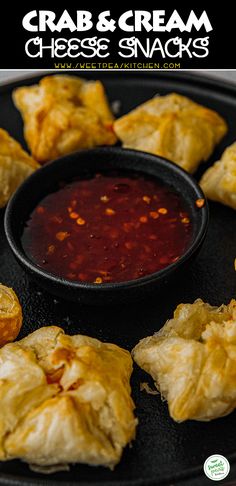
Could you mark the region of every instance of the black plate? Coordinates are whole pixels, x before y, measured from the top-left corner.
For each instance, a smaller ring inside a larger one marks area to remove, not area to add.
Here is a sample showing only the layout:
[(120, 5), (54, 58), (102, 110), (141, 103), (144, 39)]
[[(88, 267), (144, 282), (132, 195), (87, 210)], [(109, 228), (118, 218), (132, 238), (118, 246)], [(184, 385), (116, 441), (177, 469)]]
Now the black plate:
[[(151, 334), (161, 326), (172, 314), (177, 304), (181, 302), (190, 302), (199, 297), (213, 304), (227, 303), (236, 293), (236, 276), (234, 268), (234, 259), (236, 255), (236, 224), (235, 211), (212, 202), (210, 206), (210, 224), (207, 238), (199, 255), (179, 284), (168, 289), (160, 298), (154, 296), (144, 302), (113, 307), (105, 306), (100, 308), (84, 307), (56, 299), (31, 283), (15, 261), (7, 244), (3, 230), (4, 211), (0, 211), (0, 280), (7, 285), (12, 286), (18, 294), (24, 309), (24, 325), (20, 337), (43, 325), (59, 324), (69, 333), (84, 333), (106, 341), (110, 341), (130, 349), (143, 337)], [(214, 453), (224, 454), (232, 464), (235, 458), (236, 444), (235, 432), (236, 428), (236, 413), (209, 423), (200, 423), (191, 421), (177, 425), (169, 416), (166, 404), (157, 396), (152, 396), (138, 390), (140, 382), (147, 381), (152, 384), (151, 378), (135, 366), (132, 382), (133, 396), (137, 407), (136, 411), (139, 421), (136, 440), (132, 448), (125, 450), (122, 460), (114, 472), (101, 468), (95, 468), (79, 465), (71, 467), (71, 471), (58, 473), (47, 477), (31, 472), (27, 465), (17, 461), (0, 464), (0, 483), (12, 485), (25, 484), (69, 485), (73, 484), (114, 486), (123, 485), (177, 484), (202, 485), (211, 483), (201, 475), (203, 463), (208, 456)], [(214, 160), (219, 157), (225, 147), (236, 140), (236, 87), (183, 73), (161, 72), (151, 76), (141, 73), (85, 73), (88, 78), (100, 78), (104, 83), (111, 101), (121, 100), (121, 115), (156, 94), (174, 91), (184, 94), (207, 106), (215, 109), (225, 117), (229, 125), (229, 132), (208, 163), (200, 169), (196, 177)], [(14, 107), (11, 100), (11, 92), (13, 88), (22, 84), (31, 84), (39, 78), (0, 87), (0, 126), (8, 130), (12, 136), (23, 142), (21, 117)], [(226, 480), (236, 478), (235, 466)]]

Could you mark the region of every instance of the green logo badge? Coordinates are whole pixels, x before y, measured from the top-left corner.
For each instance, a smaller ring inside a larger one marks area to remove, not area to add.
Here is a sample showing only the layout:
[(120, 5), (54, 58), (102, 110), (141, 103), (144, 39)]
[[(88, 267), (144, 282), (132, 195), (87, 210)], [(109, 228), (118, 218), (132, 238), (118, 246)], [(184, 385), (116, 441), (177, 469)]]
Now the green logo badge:
[(210, 479), (214, 481), (218, 481), (222, 480), (228, 476), (230, 470), (230, 466), (228, 460), (223, 456), (219, 454), (216, 454), (209, 456), (206, 460), (204, 464), (204, 472), (206, 476)]

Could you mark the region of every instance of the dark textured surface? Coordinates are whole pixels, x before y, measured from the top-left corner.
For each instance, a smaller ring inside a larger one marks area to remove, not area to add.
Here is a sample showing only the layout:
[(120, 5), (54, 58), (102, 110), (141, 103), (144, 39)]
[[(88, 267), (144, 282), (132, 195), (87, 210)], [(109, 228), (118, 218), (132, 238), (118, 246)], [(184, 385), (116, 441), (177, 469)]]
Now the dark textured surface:
[[(234, 269), (236, 238), (236, 225), (235, 212), (228, 208), (212, 203), (210, 207), (210, 222), (208, 234), (201, 252), (184, 277), (166, 291), (151, 297), (145, 301), (121, 306), (85, 307), (58, 300), (40, 289), (36, 284), (31, 283), (15, 261), (8, 248), (3, 231), (3, 219), (4, 211), (0, 211), (0, 281), (13, 287), (18, 294), (24, 309), (24, 323), (21, 336), (43, 325), (57, 324), (63, 327), (67, 333), (85, 333), (103, 340), (111, 341), (130, 349), (139, 339), (152, 333), (162, 325), (172, 314), (177, 304), (181, 302), (190, 302), (199, 297), (213, 304), (227, 303), (236, 293), (236, 275)], [(135, 367), (132, 380), (133, 396), (137, 407), (136, 411), (139, 421), (136, 440), (131, 448), (126, 450), (120, 463), (113, 472), (100, 468), (92, 468), (79, 465), (71, 468), (71, 472), (59, 473), (47, 477), (31, 472), (28, 467), (17, 461), (0, 464), (0, 479), (2, 473), (2, 484), (24, 484), (24, 476), (26, 484), (37, 484), (40, 479), (46, 484), (59, 484), (64, 481), (68, 485), (74, 482), (81, 484), (128, 484), (178, 484), (181, 477), (190, 477), (187, 481), (181, 480), (182, 484), (202, 485), (211, 484), (210, 480), (195, 477), (201, 472), (203, 463), (206, 457), (214, 453), (222, 453), (232, 462), (236, 446), (236, 412), (224, 418), (207, 423), (188, 422), (181, 424), (177, 424), (169, 418), (166, 404), (162, 402), (159, 396), (152, 396), (138, 390), (140, 381), (147, 381), (152, 384), (151, 379), (143, 372)], [(104, 78), (110, 100), (122, 100), (121, 112), (123, 113), (158, 92), (164, 93), (175, 90), (181, 92), (219, 111), (228, 120), (230, 127), (229, 133), (214, 155), (213, 159), (219, 156), (223, 148), (236, 138), (236, 97), (234, 93), (221, 88), (182, 79), (173, 73), (168, 76), (164, 73), (151, 78), (131, 73), (121, 78), (109, 72)], [(10, 92), (6, 89), (1, 94), (0, 126), (4, 127), (19, 140), (22, 141), (22, 126), (20, 118), (10, 101)], [(233, 471), (226, 480), (231, 481), (236, 475)], [(12, 477), (21, 478), (19, 482), (11, 481)]]

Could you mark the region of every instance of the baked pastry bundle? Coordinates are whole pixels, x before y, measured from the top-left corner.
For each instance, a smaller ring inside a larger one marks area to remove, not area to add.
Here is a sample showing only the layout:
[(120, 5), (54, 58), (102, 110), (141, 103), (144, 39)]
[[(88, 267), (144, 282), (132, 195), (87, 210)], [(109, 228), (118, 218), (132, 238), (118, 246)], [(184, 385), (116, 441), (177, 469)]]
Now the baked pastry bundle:
[(123, 448), (135, 437), (136, 420), (133, 413), (134, 405), (131, 397), (129, 380), (132, 370), (132, 361), (130, 353), (113, 344), (103, 343), (96, 339), (81, 335), (68, 336), (60, 327), (51, 326), (39, 329), (18, 342), (5, 345), (0, 351), (0, 460), (4, 461), (15, 458), (19, 458), (29, 463), (44, 466), (79, 462), (94, 465), (101, 465), (113, 468), (120, 460)]
[(20, 111), (24, 122), (24, 135), (33, 156), (38, 161), (43, 163), (79, 149), (90, 148), (100, 145), (113, 145), (117, 140), (112, 128), (113, 118), (106, 96), (103, 84), (99, 81), (87, 81), (77, 77), (62, 75), (46, 76), (36, 85), (17, 88), (13, 94), (13, 99), (16, 106)]
[(198, 299), (192, 304), (180, 304), (174, 312), (174, 317), (165, 324), (163, 328), (152, 336), (142, 339), (133, 350), (133, 356), (138, 365), (151, 375), (155, 382), (156, 386), (163, 398), (167, 400), (170, 414), (173, 419), (179, 422), (189, 419), (206, 421), (226, 415), (233, 411), (236, 407), (236, 301), (232, 300), (228, 305), (223, 305), (219, 308), (211, 306)]
[(199, 104), (184, 96), (174, 93), (163, 96), (158, 96), (142, 104), (127, 114), (115, 121), (114, 126), (115, 133), (122, 142), (124, 147), (145, 151), (167, 158), (191, 173), (195, 172), (201, 162), (206, 161), (212, 153), (215, 147), (221, 140), (227, 131), (227, 126), (225, 121), (218, 113)]
[(235, 142), (227, 148), (223, 153), (221, 159), (214, 164), (205, 172), (200, 181), (200, 184), (207, 198), (219, 202), (236, 209), (236, 142)]
[(20, 184), (32, 173), (39, 167), (38, 163), (24, 151), (20, 144), (15, 140), (4, 130), (0, 128), (0, 208), (5, 206), (11, 196)]
[(6, 286), (0, 283), (0, 346), (2, 346), (9, 342), (15, 340), (19, 333), (22, 325), (22, 309), (18, 298), (13, 289)]

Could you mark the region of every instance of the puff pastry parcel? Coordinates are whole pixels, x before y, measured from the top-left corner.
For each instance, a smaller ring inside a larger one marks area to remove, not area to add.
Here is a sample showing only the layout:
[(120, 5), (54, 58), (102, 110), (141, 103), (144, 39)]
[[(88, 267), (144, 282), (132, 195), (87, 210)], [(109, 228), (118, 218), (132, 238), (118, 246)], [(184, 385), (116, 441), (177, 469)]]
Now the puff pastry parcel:
[(25, 152), (19, 143), (15, 140), (4, 130), (0, 128), (0, 208), (5, 206), (11, 196), (20, 184), (33, 172), (39, 167), (36, 161)]
[(134, 405), (130, 395), (130, 386), (129, 381), (132, 370), (132, 361), (130, 353), (113, 344), (103, 343), (95, 339), (82, 335), (68, 336), (58, 327), (50, 326), (39, 329), (18, 342), (5, 345), (0, 351), (0, 460), (4, 461), (9, 459), (18, 458), (33, 464), (44, 466), (77, 462), (112, 467), (119, 461), (124, 447), (134, 438), (136, 423), (133, 412)]
[(227, 126), (223, 118), (214, 111), (198, 104), (195, 102), (179, 94), (172, 93), (164, 96), (158, 96), (142, 104), (132, 111), (115, 122), (114, 127), (116, 133), (123, 143), (124, 147), (145, 151), (167, 158), (191, 173), (195, 171), (201, 162), (207, 160), (215, 148), (227, 131)]
[(152, 336), (141, 340), (133, 351), (133, 356), (136, 362), (153, 377), (157, 388), (163, 397), (167, 400), (170, 414), (173, 419), (180, 422), (189, 419), (208, 421), (215, 418), (226, 415), (236, 408), (236, 301), (232, 300), (227, 306), (223, 305), (219, 308), (210, 306), (199, 299), (192, 304), (180, 304), (174, 312), (174, 317), (165, 324), (163, 328)]
[(200, 184), (205, 194), (208, 198), (222, 203), (236, 209), (236, 142), (235, 142), (225, 150), (220, 160), (218, 161), (205, 172), (200, 182)]
[(36, 85), (17, 88), (14, 92), (13, 97), (15, 104), (20, 111), (24, 121), (24, 130), (25, 138), (34, 157), (42, 163), (79, 149), (90, 148), (99, 145), (113, 145), (116, 141), (116, 137), (112, 129), (113, 116), (109, 107), (103, 86), (100, 81), (86, 81), (77, 77), (61, 75), (52, 75), (44, 78)]
[(19, 333), (22, 325), (22, 309), (18, 298), (13, 289), (6, 286), (0, 283), (0, 346), (2, 346), (8, 342), (15, 340)]

